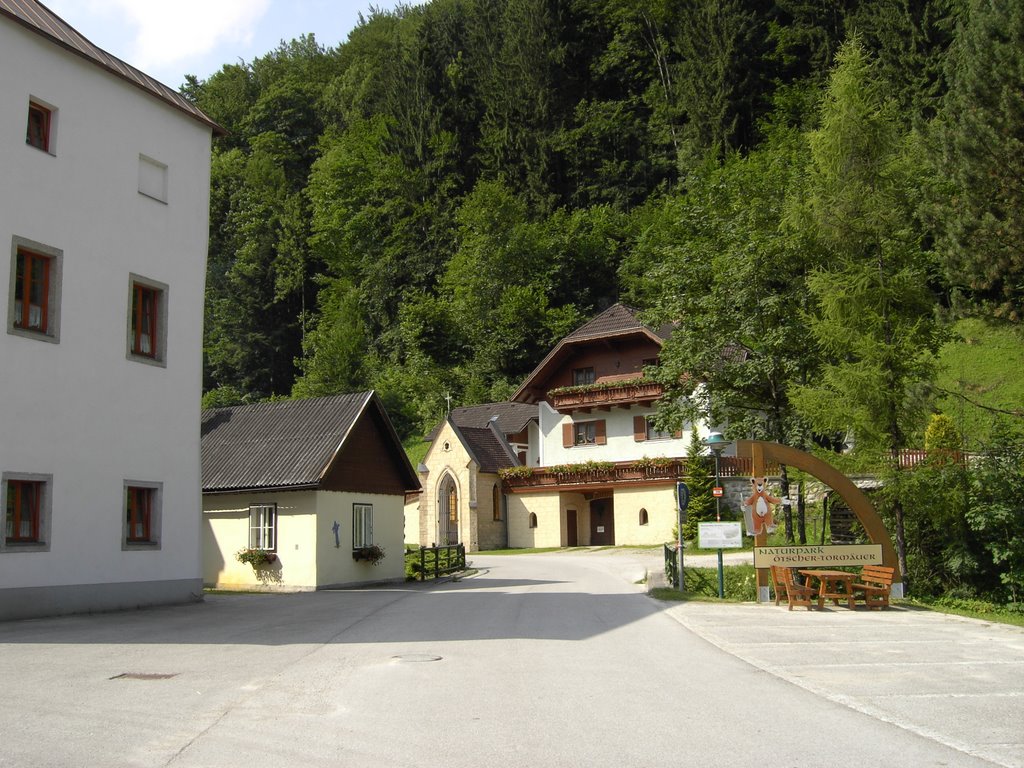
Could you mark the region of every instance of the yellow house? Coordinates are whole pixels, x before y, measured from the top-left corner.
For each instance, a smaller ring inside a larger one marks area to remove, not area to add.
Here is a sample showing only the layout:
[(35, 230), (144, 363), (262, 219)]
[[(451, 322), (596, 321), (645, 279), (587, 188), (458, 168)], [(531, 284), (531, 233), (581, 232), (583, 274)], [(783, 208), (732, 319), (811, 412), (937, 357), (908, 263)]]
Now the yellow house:
[[(419, 483), (380, 399), (372, 392), (205, 410), (202, 423), (203, 533), (203, 582), (208, 586), (227, 589), (263, 589), (269, 591), (297, 591), (404, 579), (404, 502), (406, 491), (419, 490)], [(241, 562), (237, 555), (246, 551), (267, 562)]]

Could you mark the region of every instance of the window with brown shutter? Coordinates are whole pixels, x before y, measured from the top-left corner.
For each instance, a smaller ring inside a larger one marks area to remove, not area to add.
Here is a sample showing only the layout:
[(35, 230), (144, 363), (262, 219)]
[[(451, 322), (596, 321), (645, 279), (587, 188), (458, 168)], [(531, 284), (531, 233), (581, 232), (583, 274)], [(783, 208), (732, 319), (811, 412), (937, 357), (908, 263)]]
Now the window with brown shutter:
[(596, 444), (603, 445), (607, 444), (606, 429), (606, 420), (599, 420), (595, 422), (595, 430)]
[(647, 420), (645, 416), (633, 416), (633, 423), (634, 441), (639, 442), (644, 442), (647, 438)]
[(563, 430), (563, 447), (568, 448), (574, 446), (574, 426), (571, 422), (563, 424), (562, 432)]

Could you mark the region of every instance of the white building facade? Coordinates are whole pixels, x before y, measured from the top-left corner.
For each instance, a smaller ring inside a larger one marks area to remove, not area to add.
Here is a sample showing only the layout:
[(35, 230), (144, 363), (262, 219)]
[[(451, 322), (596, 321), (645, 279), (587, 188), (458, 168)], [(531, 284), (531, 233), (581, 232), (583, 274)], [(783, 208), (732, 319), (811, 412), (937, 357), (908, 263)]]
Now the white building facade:
[(0, 337), (0, 474), (4, 527), (0, 542), (0, 618), (112, 609), (184, 601), (201, 596), (200, 408), (202, 323), (208, 230), (209, 168), (213, 124), (172, 91), (86, 43), (46, 8), (27, 0), (0, 0), (0, 162), (6, 182), (0, 189), (0, 236), (7, 267), (2, 299), (5, 331)]

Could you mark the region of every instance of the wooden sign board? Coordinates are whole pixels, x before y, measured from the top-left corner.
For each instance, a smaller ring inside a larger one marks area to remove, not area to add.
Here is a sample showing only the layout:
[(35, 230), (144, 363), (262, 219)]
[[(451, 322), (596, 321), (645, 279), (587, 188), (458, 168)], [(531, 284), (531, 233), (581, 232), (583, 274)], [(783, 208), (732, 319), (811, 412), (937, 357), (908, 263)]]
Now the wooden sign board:
[(882, 565), (882, 544), (866, 544), (862, 545), (783, 546), (754, 547), (754, 564), (756, 568), (767, 568), (772, 566), (811, 568), (826, 568), (839, 566)]

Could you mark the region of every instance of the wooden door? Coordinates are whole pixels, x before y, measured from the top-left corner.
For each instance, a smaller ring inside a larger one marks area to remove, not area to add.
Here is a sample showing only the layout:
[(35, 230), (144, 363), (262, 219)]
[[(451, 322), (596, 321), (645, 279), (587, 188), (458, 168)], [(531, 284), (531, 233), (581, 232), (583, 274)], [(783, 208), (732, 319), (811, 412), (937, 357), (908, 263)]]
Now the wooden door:
[(567, 547), (574, 547), (578, 546), (578, 514), (576, 509), (566, 509)]
[(595, 499), (590, 502), (591, 546), (609, 546), (615, 544), (613, 506), (611, 498)]

